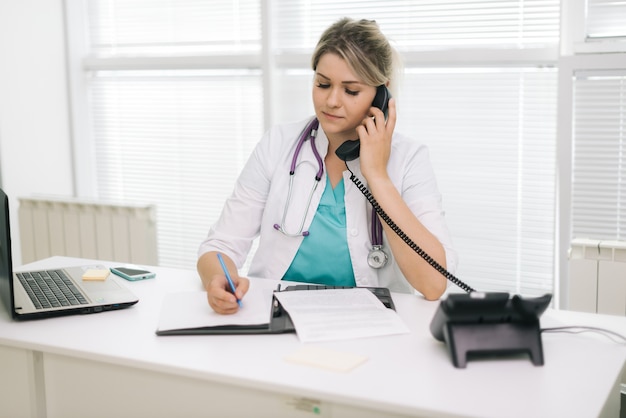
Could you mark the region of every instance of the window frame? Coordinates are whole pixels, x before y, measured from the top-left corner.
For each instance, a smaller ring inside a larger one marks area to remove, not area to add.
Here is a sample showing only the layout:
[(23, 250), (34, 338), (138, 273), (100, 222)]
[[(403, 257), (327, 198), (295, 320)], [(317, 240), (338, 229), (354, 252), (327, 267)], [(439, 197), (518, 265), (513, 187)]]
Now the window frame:
[(562, 55), (595, 54), (626, 52), (626, 37), (606, 38), (592, 38), (587, 36), (587, 26), (586, 22), (587, 10), (587, 0), (561, 0), (562, 13), (561, 50)]
[[(557, 111), (557, 161), (558, 179), (557, 186), (559, 214), (557, 229), (557, 260), (558, 268), (555, 277), (560, 295), (559, 302), (561, 308), (568, 309), (569, 279), (569, 254), (572, 237), (572, 195), (574, 120), (574, 83), (576, 73), (580, 71), (603, 71), (624, 70), (626, 59), (626, 43), (622, 38), (604, 39), (589, 39), (586, 35), (586, 0), (562, 0), (561, 48), (559, 62), (558, 100)], [(561, 280), (559, 278), (558, 271), (562, 272)]]
[[(289, 68), (309, 69), (310, 51), (295, 52), (283, 55), (274, 55), (271, 35), (273, 2), (261, 1), (262, 48), (259, 54), (228, 55), (205, 57), (195, 56), (175, 57), (140, 57), (106, 58), (88, 56), (84, 28), (86, 17), (87, 0), (64, 0), (67, 36), (67, 56), (71, 115), (70, 120), (73, 148), (74, 176), (74, 187), (78, 196), (93, 198), (96, 190), (95, 168), (91, 162), (93, 158), (93, 138), (91, 134), (87, 97), (86, 71), (114, 69), (143, 69), (158, 65), (167, 69), (189, 68), (200, 69), (217, 69), (243, 65), (261, 69), (263, 76), (264, 101), (265, 109), (264, 121), (266, 129), (276, 123), (276, 93), (273, 87), (276, 82), (277, 72)], [(500, 66), (519, 67), (554, 66), (559, 69), (557, 123), (557, 197), (556, 201), (559, 220), (555, 237), (554, 284), (556, 305), (565, 302), (557, 294), (566, 295), (566, 280), (559, 280), (560, 271), (567, 271), (567, 253), (563, 250), (569, 247), (569, 236), (563, 234), (570, 229), (564, 226), (564, 221), (568, 220), (570, 173), (567, 169), (571, 169), (571, 144), (563, 143), (572, 115), (566, 112), (572, 105), (571, 84), (569, 91), (565, 73), (579, 65), (563, 54), (569, 50), (580, 52), (588, 48), (579, 36), (584, 30), (584, 0), (561, 0), (561, 47), (544, 47), (525, 49), (513, 49), (493, 50), (478, 48), (438, 51), (402, 52), (404, 67), (487, 67)], [(626, 46), (620, 44), (619, 51), (626, 51)], [(563, 23), (572, 18), (571, 25)], [(596, 43), (593, 47), (602, 50)], [(562, 42), (565, 35), (568, 42)]]

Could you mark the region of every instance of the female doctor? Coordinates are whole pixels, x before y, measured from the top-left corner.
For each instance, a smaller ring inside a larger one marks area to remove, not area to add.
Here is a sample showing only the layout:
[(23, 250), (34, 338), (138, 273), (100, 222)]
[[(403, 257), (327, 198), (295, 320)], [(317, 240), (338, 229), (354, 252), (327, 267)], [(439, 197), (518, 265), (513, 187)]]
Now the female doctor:
[[(444, 218), (440, 196), (426, 147), (394, 131), (397, 116), (394, 98), (390, 99), (387, 121), (380, 109), (371, 106), (379, 85), (390, 85), (394, 71), (393, 64), (396, 54), (374, 21), (343, 18), (331, 26), (322, 35), (312, 57), (314, 80), (312, 90), (315, 118), (275, 127), (263, 136), (245, 166), (219, 218), (200, 247), (197, 268), (207, 293), (208, 303), (218, 313), (228, 314), (236, 312), (249, 287), (249, 279), (238, 275), (255, 238), (259, 236), (259, 245), (248, 272), (253, 277), (347, 286), (383, 286), (401, 292), (419, 291), (428, 300), (438, 299), (446, 289), (446, 278), (409, 247), (373, 210), (372, 205), (350, 178), (351, 171), (364, 184), (387, 215), (410, 239), (449, 272), (454, 270), (456, 258)], [(360, 157), (346, 163), (334, 152), (345, 141), (360, 138)], [(217, 254), (222, 257), (236, 290), (232, 292)]]

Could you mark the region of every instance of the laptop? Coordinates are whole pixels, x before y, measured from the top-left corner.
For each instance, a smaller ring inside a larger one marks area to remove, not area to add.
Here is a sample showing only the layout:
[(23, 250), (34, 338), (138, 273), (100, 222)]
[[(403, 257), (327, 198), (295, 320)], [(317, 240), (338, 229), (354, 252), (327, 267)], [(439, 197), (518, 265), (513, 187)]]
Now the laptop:
[(138, 302), (138, 298), (110, 275), (103, 281), (83, 281), (83, 273), (88, 269), (106, 269), (106, 266), (78, 266), (13, 273), (11, 246), (8, 197), (0, 188), (0, 222), (3, 226), (0, 235), (0, 296), (4, 305), (9, 311), (13, 319), (32, 319), (77, 314), (95, 313), (110, 310), (126, 308)]

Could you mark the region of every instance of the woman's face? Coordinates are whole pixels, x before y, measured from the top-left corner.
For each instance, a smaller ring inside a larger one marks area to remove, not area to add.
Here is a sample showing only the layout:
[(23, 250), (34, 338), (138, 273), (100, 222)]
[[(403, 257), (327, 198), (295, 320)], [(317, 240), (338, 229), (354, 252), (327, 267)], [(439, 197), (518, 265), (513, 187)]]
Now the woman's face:
[(319, 59), (315, 75), (312, 97), (316, 115), (329, 140), (337, 146), (344, 141), (357, 139), (356, 128), (368, 114), (376, 92), (376, 88), (365, 84), (352, 72), (345, 60), (333, 53), (326, 53)]

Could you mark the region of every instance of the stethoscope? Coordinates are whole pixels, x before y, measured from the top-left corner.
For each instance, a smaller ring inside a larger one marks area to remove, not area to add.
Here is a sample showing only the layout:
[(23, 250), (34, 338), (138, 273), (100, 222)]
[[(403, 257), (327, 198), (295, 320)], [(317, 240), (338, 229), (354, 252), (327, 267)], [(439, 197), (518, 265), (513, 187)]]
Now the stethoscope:
[[(284, 209), (282, 219), (280, 224), (273, 224), (274, 228), (287, 236), (291, 237), (308, 236), (310, 231), (304, 231), (304, 224), (310, 209), (312, 198), (321, 180), (323, 173), (323, 161), (316, 148), (315, 141), (319, 126), (318, 118), (314, 118), (305, 128), (300, 135), (292, 160), (289, 173), (290, 177), (289, 182), (287, 198)], [(297, 232), (288, 232), (285, 226), (285, 222), (290, 206), (293, 187), (293, 182), (296, 169), (299, 165), (297, 161), (304, 143), (310, 138), (310, 145), (318, 165), (318, 170), (315, 176), (313, 185), (309, 194), (306, 209), (299, 226)], [(367, 259), (368, 265), (373, 268), (381, 268), (386, 265), (388, 258), (387, 254), (383, 250), (383, 240), (382, 225), (375, 211), (372, 209), (371, 230), (371, 235), (372, 249), (369, 251)]]

